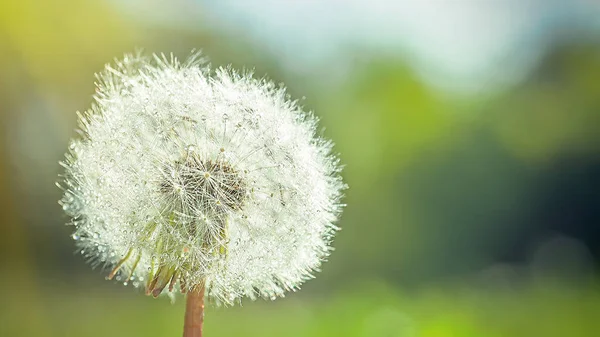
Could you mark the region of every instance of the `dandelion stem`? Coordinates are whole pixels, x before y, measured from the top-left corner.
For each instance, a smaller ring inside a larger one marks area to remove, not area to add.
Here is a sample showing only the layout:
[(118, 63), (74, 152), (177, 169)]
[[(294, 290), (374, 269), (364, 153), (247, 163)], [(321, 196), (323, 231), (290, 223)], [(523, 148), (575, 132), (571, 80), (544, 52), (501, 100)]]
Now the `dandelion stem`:
[(184, 326), (183, 337), (202, 337), (202, 332), (204, 317), (204, 283), (191, 289), (187, 294), (186, 307)]

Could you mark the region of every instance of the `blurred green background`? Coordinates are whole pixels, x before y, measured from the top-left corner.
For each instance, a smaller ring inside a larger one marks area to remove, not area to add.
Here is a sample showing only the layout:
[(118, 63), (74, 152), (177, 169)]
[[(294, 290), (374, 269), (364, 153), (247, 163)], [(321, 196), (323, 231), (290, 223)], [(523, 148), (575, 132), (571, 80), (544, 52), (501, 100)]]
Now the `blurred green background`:
[[(413, 15), (407, 1), (397, 6), (381, 0), (359, 7), (360, 1), (289, 2), (259, 1), (214, 6), (208, 1), (4, 0), (0, 5), (0, 336), (180, 336), (185, 301), (156, 300), (104, 278), (107, 271), (93, 270), (75, 252), (66, 217), (57, 203), (61, 192), (54, 186), (68, 139), (75, 136), (76, 111), (88, 109), (94, 89), (93, 74), (114, 58), (141, 47), (150, 52), (172, 52), (184, 58), (192, 48), (202, 49), (215, 65), (233, 64), (286, 83), (292, 95), (321, 118), (325, 136), (333, 139), (345, 165), (344, 178), (350, 186), (334, 252), (317, 277), (300, 290), (274, 302), (245, 302), (242, 307), (206, 309), (205, 336), (513, 336), (597, 336), (600, 330), (600, 288), (598, 269), (600, 258), (600, 55), (599, 7), (592, 1), (506, 1), (503, 12), (494, 7), (478, 11), (479, 2), (464, 1), (425, 10), (416, 0)], [(490, 46), (508, 46), (479, 69), (478, 76), (452, 67), (459, 64), (464, 71), (479, 61), (470, 57)], [(478, 41), (450, 59), (442, 54), (462, 41)], [(463, 13), (470, 13), (471, 26), (464, 25)], [(503, 28), (512, 27), (507, 36), (495, 34)], [(436, 45), (438, 36), (446, 36), (446, 45)], [(512, 45), (498, 36), (514, 37)]]

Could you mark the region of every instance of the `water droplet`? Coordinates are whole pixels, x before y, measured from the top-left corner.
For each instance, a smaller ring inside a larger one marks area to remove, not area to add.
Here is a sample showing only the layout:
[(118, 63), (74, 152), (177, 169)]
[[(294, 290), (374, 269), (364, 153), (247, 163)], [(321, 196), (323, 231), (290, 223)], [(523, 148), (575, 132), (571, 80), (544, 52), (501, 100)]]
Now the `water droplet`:
[(74, 233), (72, 236), (73, 240), (79, 240), (80, 238), (80, 236)]

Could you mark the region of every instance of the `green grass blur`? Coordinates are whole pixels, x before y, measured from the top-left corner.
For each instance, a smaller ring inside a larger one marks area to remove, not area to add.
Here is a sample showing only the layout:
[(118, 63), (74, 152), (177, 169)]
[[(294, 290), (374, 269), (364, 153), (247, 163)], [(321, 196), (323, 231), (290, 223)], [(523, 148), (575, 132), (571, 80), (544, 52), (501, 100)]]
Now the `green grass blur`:
[[(600, 327), (597, 317), (600, 310), (600, 290), (596, 285), (579, 288), (542, 284), (522, 288), (488, 291), (455, 285), (426, 288), (415, 292), (404, 292), (393, 286), (379, 282), (360, 282), (341, 287), (320, 296), (310, 297), (294, 294), (275, 302), (246, 302), (242, 307), (224, 308), (209, 307), (206, 316), (205, 335), (210, 336), (417, 336), (430, 337), (455, 336), (594, 336)], [(64, 286), (50, 285), (39, 287), (34, 292), (18, 293), (3, 284), (2, 296), (4, 304), (11, 306), (0, 318), (2, 336), (167, 336), (180, 334), (185, 301), (180, 300), (171, 305), (166, 299), (156, 300), (138, 293), (121, 291), (107, 288), (100, 290), (88, 287), (84, 284), (68, 289)]]
[[(600, 287), (597, 262), (591, 257), (599, 248), (582, 244), (581, 237), (600, 236), (597, 215), (591, 211), (599, 206), (597, 175), (600, 165), (600, 45), (583, 40), (554, 46), (535, 71), (520, 84), (482, 95), (465, 96), (438, 91), (422, 82), (401, 58), (348, 47), (356, 62), (342, 79), (331, 79), (327, 69), (313, 69), (307, 74), (289, 73), (248, 38), (211, 28), (189, 29), (134, 18), (118, 11), (109, 1), (58, 0), (53, 2), (8, 0), (0, 5), (0, 336), (180, 336), (185, 302), (181, 296), (173, 305), (166, 299), (155, 300), (104, 278), (106, 273), (92, 269), (77, 255), (62, 211), (57, 204), (61, 192), (54, 186), (68, 139), (75, 136), (75, 111), (88, 108), (93, 90), (93, 74), (113, 58), (140, 47), (185, 57), (191, 48), (202, 48), (213, 63), (246, 66), (288, 85), (290, 93), (321, 118), (325, 136), (333, 139), (345, 165), (344, 178), (350, 186), (334, 252), (317, 277), (300, 290), (274, 302), (258, 301), (231, 308), (206, 307), (205, 336), (408, 336), (441, 337), (596, 336), (600, 330)], [(581, 227), (595, 223), (595, 229)]]

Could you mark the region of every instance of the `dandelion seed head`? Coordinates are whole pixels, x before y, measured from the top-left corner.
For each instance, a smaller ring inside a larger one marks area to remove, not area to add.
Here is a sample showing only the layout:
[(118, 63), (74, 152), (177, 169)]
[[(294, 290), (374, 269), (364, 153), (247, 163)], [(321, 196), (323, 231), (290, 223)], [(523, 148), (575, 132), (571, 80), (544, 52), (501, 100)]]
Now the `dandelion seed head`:
[(183, 63), (172, 57), (127, 55), (99, 73), (93, 107), (79, 115), (80, 138), (72, 140), (64, 161), (65, 173), (61, 186), (65, 193), (60, 202), (75, 228), (73, 236), (81, 252), (92, 264), (113, 268), (109, 278), (115, 276), (155, 296), (161, 293), (171, 293), (201, 284), (205, 286), (207, 297), (217, 303), (232, 304), (243, 297), (271, 299), (282, 296), (311, 277), (331, 250), (330, 242), (337, 229), (335, 224), (341, 211), (340, 197), (345, 186), (339, 175), (339, 159), (331, 153), (332, 143), (315, 135), (317, 119), (290, 100), (284, 89), (269, 82), (225, 68), (212, 70), (195, 54)]

